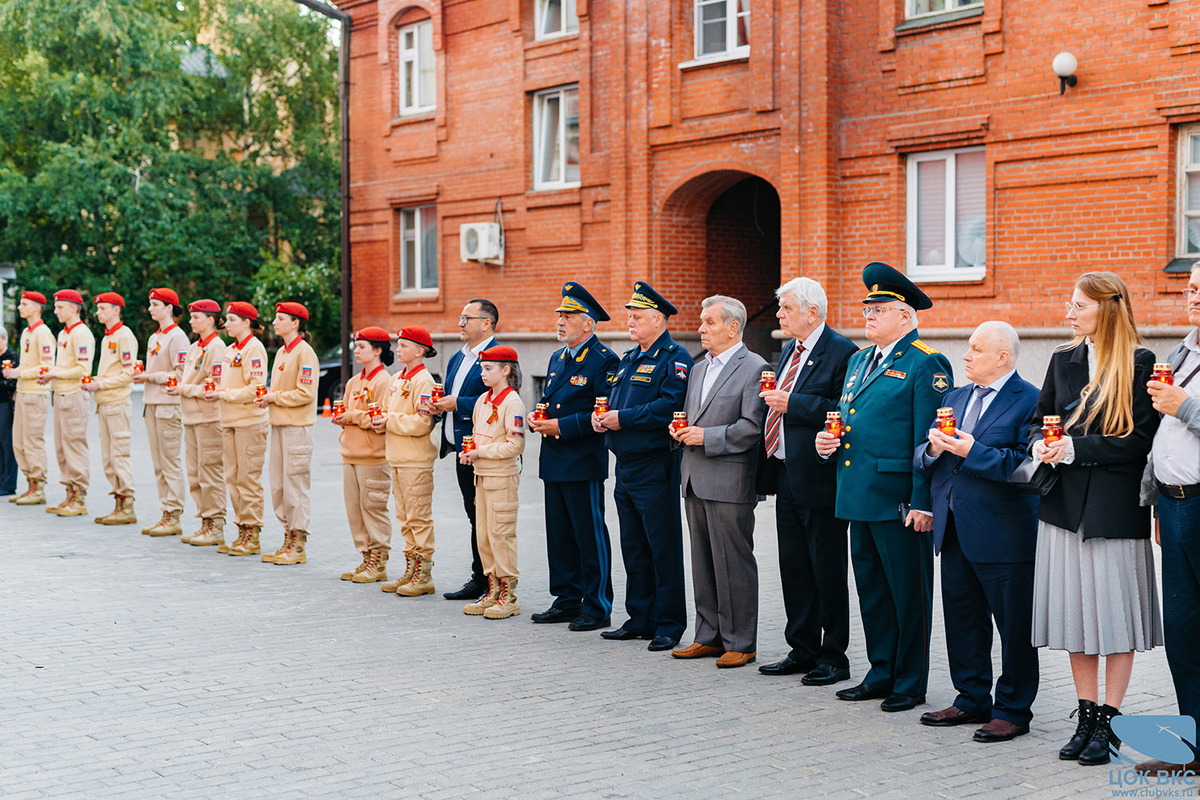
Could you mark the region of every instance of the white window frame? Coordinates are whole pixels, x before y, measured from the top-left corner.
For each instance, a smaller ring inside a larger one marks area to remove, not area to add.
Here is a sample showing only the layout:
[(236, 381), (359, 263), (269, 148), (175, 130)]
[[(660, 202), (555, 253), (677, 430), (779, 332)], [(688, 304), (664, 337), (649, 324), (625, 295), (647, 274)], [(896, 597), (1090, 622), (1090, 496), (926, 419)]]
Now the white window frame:
[(926, 10), (931, 3), (931, 0), (905, 0), (905, 9), (906, 19), (918, 19), (934, 17), (972, 8), (981, 8), (985, 0), (944, 0), (948, 7), (938, 10)]
[[(693, 31), (694, 47), (694, 61), (682, 65), (688, 66), (700, 63), (738, 59), (748, 57), (750, 50), (749, 40), (750, 30), (750, 0), (745, 0), (746, 11), (738, 13), (738, 0), (694, 0), (694, 27)], [(726, 25), (724, 50), (706, 54), (702, 52), (702, 10), (707, 6), (724, 4)], [(737, 45), (737, 32), (739, 18), (744, 18), (747, 32), (747, 44)]]
[[(956, 193), (956, 159), (959, 154), (985, 152), (984, 146), (963, 148), (908, 154), (906, 166), (906, 206), (907, 210), (906, 229), (907, 244), (906, 259), (906, 272), (914, 282), (961, 281), (982, 280), (986, 275), (986, 249), (983, 264), (971, 267), (954, 267), (954, 260), (957, 246)], [(943, 249), (947, 262), (940, 265), (919, 265), (918, 260), (918, 164), (937, 160), (946, 161), (945, 190), (945, 244)], [(986, 238), (987, 178), (985, 166), (984, 187), (984, 204), (985, 212), (984, 229)]]
[[(399, 92), (398, 103), (401, 117), (427, 113), (436, 109), (437, 82), (436, 77), (436, 56), (432, 47), (432, 21), (428, 19), (398, 28), (398, 57)], [(421, 72), (427, 69), (433, 69), (435, 77), (430, 97), (426, 98), (421, 97)], [(421, 52), (421, 40), (423, 30), (428, 31), (427, 35), (430, 41), (429, 51), (423, 59)], [(407, 103), (409, 74), (415, 83), (413, 94), (418, 101), (414, 104)], [(410, 32), (415, 46), (409, 49), (405, 45), (405, 40)], [(425, 64), (425, 59), (430, 60), (429, 64)]]
[[(553, 190), (578, 187), (581, 180), (567, 180), (567, 138), (566, 95), (571, 92), (576, 92), (576, 109), (580, 110), (577, 84), (536, 92), (533, 99), (533, 182), (535, 190)], [(542, 152), (544, 138), (542, 133), (545, 99), (558, 95), (560, 110), (556, 134), (558, 141), (560, 180), (543, 180), (541, 176)], [(578, 146), (581, 150), (581, 141)]]
[(1180, 126), (1177, 139), (1178, 155), (1176, 213), (1176, 256), (1186, 258), (1200, 256), (1200, 244), (1189, 250), (1187, 231), (1188, 218), (1200, 220), (1200, 210), (1187, 211), (1187, 178), (1189, 174), (1200, 173), (1200, 161), (1190, 161), (1190, 141), (1192, 137), (1200, 138), (1200, 124)]
[(535, 0), (535, 39), (544, 40), (576, 35), (579, 30), (578, 16), (576, 9), (576, 0), (559, 0), (562, 8), (562, 22), (560, 28), (555, 31), (543, 31), (547, 18), (547, 9), (551, 0)]
[[(437, 209), (435, 205), (424, 205), (397, 208), (399, 236), (399, 295), (419, 294), (436, 294), (439, 288), (440, 278), (440, 264), (437, 251), (438, 237)], [(426, 285), (421, 267), (425, 257), (425, 245), (422, 234), (428, 214), (433, 216), (433, 238), (435, 267), (432, 285)], [(407, 285), (408, 263), (406, 244), (411, 240), (414, 244), (415, 263), (414, 268), (415, 285)], [(411, 229), (406, 224), (406, 215), (411, 215), (413, 223)]]

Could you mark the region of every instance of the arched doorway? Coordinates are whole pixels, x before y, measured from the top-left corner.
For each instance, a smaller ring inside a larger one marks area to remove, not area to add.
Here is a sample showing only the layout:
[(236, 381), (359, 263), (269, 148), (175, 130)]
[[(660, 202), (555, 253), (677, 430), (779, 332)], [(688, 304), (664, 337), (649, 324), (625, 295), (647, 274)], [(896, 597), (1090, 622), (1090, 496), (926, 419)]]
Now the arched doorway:
[(700, 300), (707, 296), (721, 294), (737, 298), (745, 304), (750, 318), (744, 335), (747, 347), (769, 358), (780, 349), (770, 332), (776, 328), (774, 293), (780, 282), (781, 219), (779, 194), (767, 180), (738, 170), (721, 170), (694, 177), (675, 190), (663, 206), (657, 240), (657, 274), (664, 276), (663, 283), (682, 299), (680, 324), (695, 328)]

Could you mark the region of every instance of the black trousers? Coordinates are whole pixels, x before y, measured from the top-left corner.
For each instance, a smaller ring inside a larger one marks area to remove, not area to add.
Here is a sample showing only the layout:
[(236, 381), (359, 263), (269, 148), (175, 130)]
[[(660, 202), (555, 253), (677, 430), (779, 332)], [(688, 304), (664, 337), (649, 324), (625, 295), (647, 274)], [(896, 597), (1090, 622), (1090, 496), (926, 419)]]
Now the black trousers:
[(455, 454), (450, 454), (455, 458), (457, 482), (463, 498), (465, 510), (470, 523), (470, 544), (472, 556), (472, 579), (478, 583), (486, 584), (478, 548), (476, 533), (476, 493), (474, 468), (470, 465), (465, 465), (459, 462)]

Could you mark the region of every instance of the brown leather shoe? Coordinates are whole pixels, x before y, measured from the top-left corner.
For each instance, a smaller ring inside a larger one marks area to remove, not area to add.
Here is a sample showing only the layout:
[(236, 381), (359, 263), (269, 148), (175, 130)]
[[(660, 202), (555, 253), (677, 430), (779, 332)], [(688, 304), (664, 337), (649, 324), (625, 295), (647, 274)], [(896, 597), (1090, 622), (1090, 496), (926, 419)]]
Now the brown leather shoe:
[(746, 653), (734, 651), (727, 651), (717, 659), (716, 664), (717, 668), (734, 668), (743, 666), (754, 661), (756, 657), (756, 651)]
[(989, 718), (975, 712), (966, 712), (953, 705), (944, 710), (923, 713), (918, 721), (924, 725), (938, 727), (946, 727), (965, 724), (977, 724), (989, 722)]
[(672, 651), (672, 657), (680, 659), (688, 659), (722, 655), (725, 651), (720, 647), (705, 645), (695, 642), (682, 649)]
[(1008, 741), (1029, 732), (1029, 726), (1021, 725), (1005, 720), (997, 718), (992, 720), (974, 732), (973, 741), (985, 743), (990, 743)]
[(1137, 764), (1133, 769), (1140, 774), (1177, 773), (1189, 770), (1193, 772), (1200, 772), (1200, 758), (1187, 764), (1172, 763), (1159, 760), (1153, 760)]

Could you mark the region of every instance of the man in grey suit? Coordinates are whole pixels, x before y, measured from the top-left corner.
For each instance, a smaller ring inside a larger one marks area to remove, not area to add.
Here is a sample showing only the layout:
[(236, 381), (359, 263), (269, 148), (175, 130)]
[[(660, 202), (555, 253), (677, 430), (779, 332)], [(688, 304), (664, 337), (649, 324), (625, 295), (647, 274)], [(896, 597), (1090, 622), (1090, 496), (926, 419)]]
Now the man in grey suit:
[(718, 295), (703, 300), (699, 331), (707, 356), (693, 368), (684, 403), (689, 426), (670, 433), (682, 446), (681, 485), (691, 538), (692, 566), (697, 617), (695, 643), (671, 653), (681, 659), (717, 656), (718, 668), (739, 667), (756, 660), (758, 578), (753, 549), (754, 511), (756, 503), (755, 475), (765, 409), (758, 385), (762, 372), (770, 366), (759, 356), (747, 350), (741, 341), (748, 314), (739, 300)]

